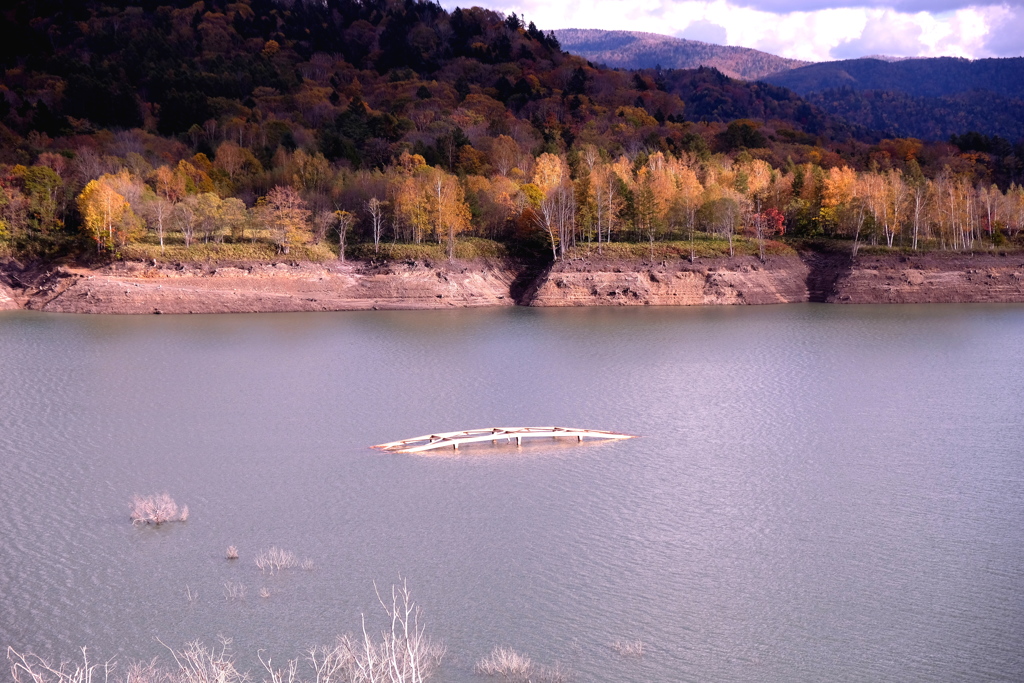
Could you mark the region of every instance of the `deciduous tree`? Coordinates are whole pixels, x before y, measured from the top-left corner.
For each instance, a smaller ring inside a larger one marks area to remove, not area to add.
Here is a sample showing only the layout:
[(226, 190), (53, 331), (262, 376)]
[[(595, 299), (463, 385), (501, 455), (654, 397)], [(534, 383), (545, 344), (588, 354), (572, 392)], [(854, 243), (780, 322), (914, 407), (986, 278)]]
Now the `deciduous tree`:
[(271, 189), (266, 195), (264, 207), (266, 224), (281, 253), (288, 254), (293, 246), (305, 244), (311, 239), (309, 228), (310, 211), (297, 191), (292, 187), (279, 185)]

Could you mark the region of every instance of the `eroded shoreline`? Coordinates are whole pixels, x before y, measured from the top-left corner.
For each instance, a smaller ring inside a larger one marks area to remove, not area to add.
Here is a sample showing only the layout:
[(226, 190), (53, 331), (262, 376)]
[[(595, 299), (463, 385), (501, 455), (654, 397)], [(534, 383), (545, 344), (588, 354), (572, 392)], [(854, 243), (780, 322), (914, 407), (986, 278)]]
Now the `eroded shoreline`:
[(849, 255), (809, 252), (799, 256), (771, 257), (765, 264), (752, 257), (653, 262), (637, 260), (567, 259), (541, 269), (506, 261), (406, 262), (377, 265), (363, 262), (305, 263), (300, 262), (160, 265), (128, 261), (98, 268), (62, 266), (32, 269), (10, 260), (0, 265), (0, 310), (24, 309), (51, 312), (103, 314), (160, 314), (425, 309), (512, 306), (748, 305), (815, 301), (833, 303), (1024, 303), (1024, 255), (974, 254), (864, 255), (854, 260)]

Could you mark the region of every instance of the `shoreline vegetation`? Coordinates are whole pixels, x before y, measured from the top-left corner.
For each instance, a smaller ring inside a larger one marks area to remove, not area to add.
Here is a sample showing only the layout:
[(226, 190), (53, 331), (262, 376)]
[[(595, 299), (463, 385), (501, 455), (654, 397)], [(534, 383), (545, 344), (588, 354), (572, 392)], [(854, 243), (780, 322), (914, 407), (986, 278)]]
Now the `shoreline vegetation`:
[[(0, 308), (123, 313), (312, 310), (500, 305), (681, 304), (844, 300), (844, 281), (865, 258), (924, 260), (936, 274), (946, 253), (958, 274), (920, 294), (850, 296), (849, 300), (1019, 300), (1010, 280), (991, 291), (977, 288), (962, 258), (1024, 254), (1024, 145), (966, 130), (944, 141), (888, 137), (827, 114), (784, 88), (730, 79), (716, 70), (609, 70), (563, 51), (556, 37), (520, 17), (478, 8), (452, 10), (428, 1), (333, 0), (284, 6), (268, 0), (183, 2), (170, 0), (144, 7), (60, 7), (44, 14), (28, 0), (16, 0), (7, 42), (0, 56)], [(552, 276), (567, 291), (587, 286), (568, 277), (589, 262), (596, 285), (561, 298), (547, 285)], [(601, 284), (601, 268), (634, 273), (645, 282)], [(775, 272), (774, 280), (747, 276), (741, 286), (718, 273)], [(143, 281), (176, 277), (177, 295)], [(659, 269), (690, 273), (671, 286), (660, 280)], [(325, 291), (295, 284), (300, 277), (321, 278)], [(916, 287), (907, 267), (892, 272)]]
[(565, 261), (614, 249), (614, 258), (689, 259), (754, 255), (762, 261), (791, 252), (790, 240), (845, 242), (854, 257), (862, 248), (963, 253), (1024, 250), (1024, 146), (968, 131), (944, 141), (886, 137), (826, 114), (783, 88), (730, 79), (713, 69), (615, 71), (562, 51), (557, 38), (520, 18), (480, 8), (448, 10), (426, 1), (331, 0), (285, 8), (265, 0), (238, 4), (212, 0), (138, 8), (88, 7), (36, 16), (36, 5), (19, 0), (0, 85), (0, 256), (37, 264), (145, 262), (167, 263), (389, 261), (451, 261), (508, 257), (533, 264)]

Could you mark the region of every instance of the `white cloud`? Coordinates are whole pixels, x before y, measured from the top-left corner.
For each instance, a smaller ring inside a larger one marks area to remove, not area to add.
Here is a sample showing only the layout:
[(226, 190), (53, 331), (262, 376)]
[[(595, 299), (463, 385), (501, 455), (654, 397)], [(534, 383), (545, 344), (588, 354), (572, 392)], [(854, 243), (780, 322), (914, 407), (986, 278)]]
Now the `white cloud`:
[[(976, 5), (966, 6), (956, 0), (943, 0), (943, 12), (906, 11), (880, 6), (878, 0), (858, 0), (861, 6), (837, 7), (834, 0), (802, 0), (804, 7), (828, 7), (809, 11), (786, 11), (779, 0), (747, 0), (747, 6), (736, 4), (746, 0), (569, 0), (561, 3), (548, 0), (476, 0), (479, 4), (507, 13), (516, 12), (545, 30), (560, 28), (589, 28), (634, 30), (680, 36), (721, 35), (718, 27), (724, 28), (727, 44), (755, 48), (787, 57), (816, 61), (880, 54), (904, 56), (959, 56), (963, 57), (1014, 56), (1024, 54), (1024, 38), (1018, 28), (1024, 26), (1024, 11), (1015, 0), (1013, 5), (991, 5), (982, 0)], [(913, 7), (911, 0), (893, 0), (905, 7)], [(441, 3), (450, 8), (462, 3), (445, 0)], [(795, 2), (784, 7), (801, 7)]]
[(1016, 56), (1021, 55), (1024, 49), (1024, 9), (1018, 8), (1011, 9), (1007, 7), (997, 8), (997, 17), (988, 25), (995, 27), (988, 32), (985, 38), (985, 47), (995, 56)]
[(725, 27), (706, 20), (699, 20), (691, 23), (682, 31), (678, 35), (683, 38), (715, 44), (723, 44), (727, 43), (727, 31)]

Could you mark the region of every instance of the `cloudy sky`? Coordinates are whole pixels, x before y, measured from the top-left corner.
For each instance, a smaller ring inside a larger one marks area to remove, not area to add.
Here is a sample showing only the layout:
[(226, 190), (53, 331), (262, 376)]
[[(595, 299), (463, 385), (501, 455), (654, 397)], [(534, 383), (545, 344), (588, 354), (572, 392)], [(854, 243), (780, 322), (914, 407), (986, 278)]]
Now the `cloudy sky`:
[(637, 30), (758, 49), (788, 57), (817, 61), (876, 55), (911, 56), (956, 56), (974, 58), (1024, 55), (1024, 0), (989, 2), (974, 0), (560, 0), (478, 0), (471, 2), (442, 1), (445, 7), (480, 5), (507, 13), (516, 12), (544, 30), (559, 28), (591, 28)]

